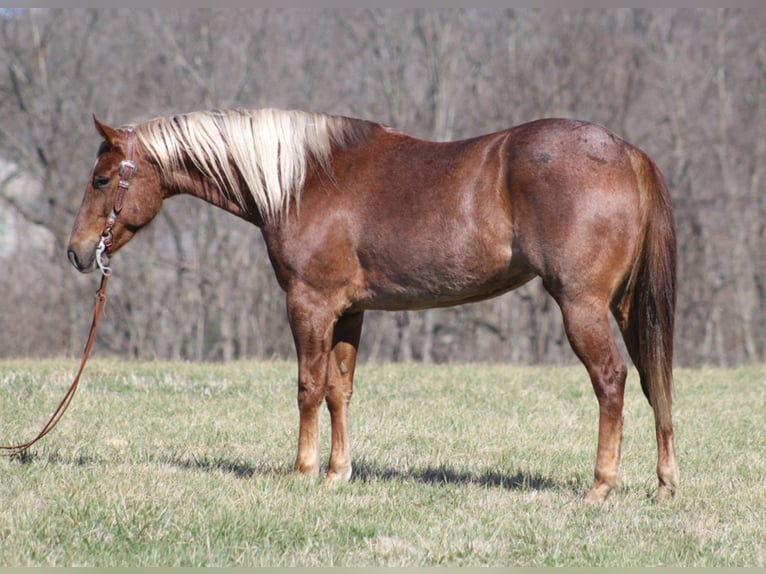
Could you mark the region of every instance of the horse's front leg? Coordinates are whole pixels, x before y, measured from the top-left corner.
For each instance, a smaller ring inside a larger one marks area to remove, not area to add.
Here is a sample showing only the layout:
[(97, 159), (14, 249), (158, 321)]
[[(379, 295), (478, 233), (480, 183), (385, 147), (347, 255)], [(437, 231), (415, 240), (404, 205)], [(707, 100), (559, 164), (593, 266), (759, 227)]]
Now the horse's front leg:
[(331, 418), (331, 451), (326, 482), (330, 484), (342, 483), (349, 479), (352, 472), (347, 417), (348, 406), (353, 392), (353, 383), (357, 354), (363, 319), (363, 313), (341, 316), (334, 329), (332, 358), (327, 370), (328, 376), (326, 401)]
[(288, 315), (298, 357), (298, 404), (300, 420), (298, 450), (295, 465), (295, 471), (302, 476), (318, 476), (320, 462), (319, 445), (319, 411), (328, 389), (328, 371), (331, 367), (330, 357), (332, 351), (334, 322), (336, 317), (319, 301), (305, 294), (290, 293), (288, 297)]

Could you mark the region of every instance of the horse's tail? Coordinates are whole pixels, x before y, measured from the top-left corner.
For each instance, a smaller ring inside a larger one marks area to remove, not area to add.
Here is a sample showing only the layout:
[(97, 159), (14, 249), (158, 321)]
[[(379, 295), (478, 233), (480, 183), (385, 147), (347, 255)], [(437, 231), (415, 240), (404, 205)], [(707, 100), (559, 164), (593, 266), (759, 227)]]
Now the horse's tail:
[(672, 396), (673, 376), (672, 372), (673, 354), (674, 318), (676, 299), (676, 237), (669, 192), (663, 175), (650, 158), (638, 150), (631, 150), (631, 163), (636, 176), (640, 194), (640, 210), (641, 234), (633, 266), (619, 304), (627, 321), (623, 328), (624, 338), (632, 359), (640, 374), (642, 389), (654, 411), (657, 430), (672, 430)]

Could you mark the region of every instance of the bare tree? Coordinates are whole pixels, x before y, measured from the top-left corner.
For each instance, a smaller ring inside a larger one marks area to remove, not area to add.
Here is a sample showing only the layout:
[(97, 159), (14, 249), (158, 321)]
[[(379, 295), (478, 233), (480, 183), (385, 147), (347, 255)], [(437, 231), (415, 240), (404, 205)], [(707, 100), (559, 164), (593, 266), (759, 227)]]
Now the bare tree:
[[(766, 93), (765, 9), (574, 10), (465, 8), (460, 10), (426, 9), (59, 10), (25, 9), (0, 13), (0, 261), (5, 269), (0, 275), (0, 356), (79, 353), (95, 288), (94, 278), (77, 276), (69, 267), (63, 250), (98, 143), (89, 115), (114, 124), (142, 121), (153, 116), (214, 107), (289, 107), (370, 118), (426, 139), (460, 139), (545, 116), (570, 116), (600, 122), (646, 150), (667, 174), (674, 203), (679, 244), (679, 292), (677, 316), (677, 359), (680, 364), (741, 364), (766, 360), (766, 289), (764, 172)], [(258, 231), (244, 222), (186, 197), (169, 200), (155, 224), (116, 258), (107, 319), (101, 326), (101, 351), (122, 356), (222, 360), (293, 355), (283, 302)], [(368, 313), (362, 356), (370, 360), (566, 362), (575, 360), (565, 341), (561, 317), (537, 280), (508, 295), (478, 304), (426, 312)]]

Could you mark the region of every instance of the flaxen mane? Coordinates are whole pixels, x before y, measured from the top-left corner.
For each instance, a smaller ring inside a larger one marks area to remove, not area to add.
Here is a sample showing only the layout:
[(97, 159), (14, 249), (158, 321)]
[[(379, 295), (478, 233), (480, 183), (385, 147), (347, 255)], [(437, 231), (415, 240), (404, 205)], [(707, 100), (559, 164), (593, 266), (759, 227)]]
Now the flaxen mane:
[(264, 220), (285, 214), (291, 197), (298, 199), (312, 162), (328, 172), (333, 145), (346, 145), (364, 138), (370, 123), (322, 114), (271, 109), (247, 110), (232, 109), (203, 111), (157, 118), (134, 126), (138, 139), (158, 163), (164, 173), (174, 173), (190, 162), (216, 185), (224, 195), (242, 206), (248, 205), (244, 194), (250, 193)]

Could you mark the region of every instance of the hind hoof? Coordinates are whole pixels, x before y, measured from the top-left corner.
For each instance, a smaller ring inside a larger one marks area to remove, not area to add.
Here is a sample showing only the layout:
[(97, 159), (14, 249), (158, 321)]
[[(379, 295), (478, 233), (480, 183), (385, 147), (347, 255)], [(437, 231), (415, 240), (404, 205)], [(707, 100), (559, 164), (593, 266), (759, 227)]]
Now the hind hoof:
[(662, 503), (672, 499), (676, 493), (676, 488), (672, 486), (661, 484), (658, 489), (654, 499), (655, 503)]

